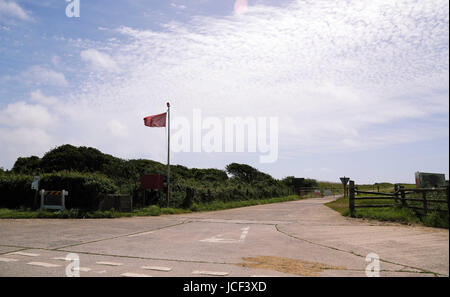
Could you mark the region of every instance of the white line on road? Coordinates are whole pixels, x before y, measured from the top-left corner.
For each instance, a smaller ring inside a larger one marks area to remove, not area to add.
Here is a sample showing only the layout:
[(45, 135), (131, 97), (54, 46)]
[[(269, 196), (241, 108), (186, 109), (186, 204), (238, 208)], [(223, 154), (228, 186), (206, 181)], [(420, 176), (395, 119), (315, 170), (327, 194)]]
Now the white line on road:
[(247, 235), (250, 228), (251, 227), (246, 227), (241, 229), (242, 231), (242, 233), (239, 241), (242, 242), (244, 241)]
[(225, 276), (229, 274), (230, 273), (225, 272), (221, 272), (207, 271), (196, 271), (198, 270), (194, 271), (193, 270), (192, 274), (207, 275), (216, 276)]
[(144, 274), (130, 273), (125, 273), (121, 274), (121, 276), (128, 277), (152, 277), (149, 275)]
[(151, 270), (161, 271), (168, 272), (172, 270), (172, 268), (168, 267), (151, 266), (143, 266), (142, 269)]
[(101, 262), (97, 262), (95, 263), (101, 265), (114, 266), (119, 266), (123, 265), (121, 263), (111, 262), (102, 261)]
[(74, 267), (73, 270), (75, 271), (88, 272), (92, 270), (91, 268), (83, 267)]
[(41, 262), (31, 262), (26, 264), (28, 264), (28, 265), (44, 267), (49, 268), (60, 267), (60, 265), (53, 264)]
[(41, 255), (39, 254), (30, 253), (22, 252), (12, 252), (14, 253), (10, 253), (9, 255), (13, 254), (16, 255), (20, 255), (30, 257), (37, 257)]
[(238, 241), (239, 240), (232, 239), (222, 238), (223, 235), (215, 235), (217, 236), (213, 236), (213, 237), (201, 240), (199, 241), (203, 242), (218, 243), (237, 243)]
[(241, 228), (242, 233), (239, 239), (240, 240), (225, 238), (224, 239), (222, 234), (221, 234), (208, 238), (199, 241), (201, 242), (220, 243), (236, 243), (243, 242), (248, 234), (250, 227), (243, 227), (245, 228)]
[(51, 259), (55, 260), (66, 261), (71, 261), (67, 259), (68, 258), (62, 257), (55, 257)]
[(9, 258), (0, 258), (0, 262), (14, 262), (18, 261), (17, 259)]

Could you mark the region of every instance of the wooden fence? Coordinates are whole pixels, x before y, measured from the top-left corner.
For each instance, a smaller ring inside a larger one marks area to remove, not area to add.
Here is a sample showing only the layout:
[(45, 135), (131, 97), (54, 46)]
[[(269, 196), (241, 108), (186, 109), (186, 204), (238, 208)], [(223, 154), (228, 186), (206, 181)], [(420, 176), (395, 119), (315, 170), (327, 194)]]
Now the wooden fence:
[[(422, 212), (426, 214), (434, 211), (448, 213), (449, 211), (449, 187), (439, 188), (406, 188), (403, 186), (395, 185), (393, 193), (384, 193), (358, 190), (355, 185), (354, 181), (350, 180), (349, 185), (349, 205), (350, 215), (353, 216), (356, 208), (397, 207), (406, 207), (414, 210), (417, 212)], [(368, 204), (358, 204), (358, 201), (362, 201), (365, 200), (371, 200), (377, 202), (384, 201), (380, 203)], [(439, 206), (446, 203), (448, 209), (443, 209)], [(370, 195), (372, 196), (360, 196), (361, 194)], [(440, 199), (438, 198), (445, 196), (445, 199)], [(387, 200), (393, 203), (385, 202)]]

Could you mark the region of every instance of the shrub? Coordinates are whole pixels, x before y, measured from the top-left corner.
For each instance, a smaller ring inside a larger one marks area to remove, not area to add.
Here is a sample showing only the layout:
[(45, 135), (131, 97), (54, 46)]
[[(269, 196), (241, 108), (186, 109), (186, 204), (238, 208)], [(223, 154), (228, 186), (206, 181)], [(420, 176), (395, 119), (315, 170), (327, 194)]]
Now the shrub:
[(106, 154), (104, 154), (95, 148), (87, 147), (77, 147), (70, 145), (64, 145), (53, 149), (46, 153), (40, 161), (40, 165), (43, 172), (50, 172), (66, 170), (85, 172), (92, 172), (101, 171), (106, 166), (118, 159)]
[(23, 158), (19, 157), (16, 161), (12, 169), (12, 172), (18, 174), (33, 174), (37, 172), (40, 166), (40, 162), (41, 162), (40, 158), (36, 156), (32, 156), (27, 158)]
[(17, 208), (21, 206), (28, 207), (32, 207), (35, 191), (31, 189), (31, 184), (33, 177), (29, 175), (19, 174), (0, 174), (0, 207), (7, 208)]
[(432, 212), (422, 217), (422, 221), (425, 226), (436, 227), (445, 228), (449, 229), (449, 218), (448, 214), (442, 214), (438, 212)]

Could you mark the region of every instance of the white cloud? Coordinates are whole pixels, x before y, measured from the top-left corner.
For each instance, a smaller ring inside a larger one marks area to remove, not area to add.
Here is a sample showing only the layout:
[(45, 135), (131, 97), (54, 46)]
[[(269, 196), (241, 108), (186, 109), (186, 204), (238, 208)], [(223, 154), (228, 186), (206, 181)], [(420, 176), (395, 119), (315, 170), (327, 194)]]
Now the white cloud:
[(23, 8), (13, 1), (8, 1), (0, 0), (0, 18), (3, 14), (9, 17), (19, 18), (17, 19), (28, 21), (32, 19), (31, 17)]
[(93, 49), (89, 49), (81, 52), (80, 55), (82, 60), (88, 62), (94, 69), (99, 70), (104, 70), (108, 71), (117, 72), (119, 69), (116, 63), (108, 54), (102, 53), (97, 50)]
[(186, 9), (186, 6), (184, 5), (173, 3), (170, 4), (170, 5), (175, 8), (180, 9)]
[(38, 85), (57, 86), (64, 87), (69, 85), (66, 79), (64, 74), (41, 66), (32, 66), (21, 74), (19, 78), (25, 80), (29, 84)]
[(117, 120), (112, 120), (107, 123), (107, 124), (110, 134), (116, 137), (122, 137), (127, 136), (128, 132), (126, 127), (124, 124)]
[(49, 96), (44, 95), (41, 91), (42, 90), (38, 90), (31, 92), (30, 97), (31, 101), (39, 103), (43, 105), (54, 105), (59, 103), (59, 99), (57, 97)]
[(31, 105), (24, 102), (17, 102), (7, 105), (6, 109), (0, 110), (0, 124), (5, 126), (14, 127), (23, 127), (44, 128), (51, 125), (53, 123), (51, 115), (45, 107), (38, 105)]
[[(250, 6), (245, 14), (222, 17), (196, 17), (186, 24), (170, 23), (161, 31), (139, 30), (125, 26), (116, 30), (125, 38), (98, 45), (95, 50), (90, 42), (81, 53), (81, 58), (88, 63), (93, 73), (54, 110), (63, 121), (58, 131), (51, 135), (60, 142), (95, 146), (107, 152), (124, 157), (144, 157), (165, 161), (164, 131), (144, 127), (142, 121), (143, 116), (165, 112), (165, 101), (172, 101), (172, 117), (182, 116), (191, 118), (193, 108), (201, 108), (204, 116), (280, 116), (280, 158), (297, 158), (305, 152), (326, 152), (365, 150), (401, 143), (405, 143), (448, 136), (449, 55), (448, 46), (448, 1), (425, 2), (405, 1), (394, 5), (389, 1), (359, 1), (315, 2), (294, 1), (287, 7)], [(42, 94), (36, 93), (31, 99), (45, 105)]]
[(6, 143), (9, 145), (0, 147), (1, 156), (0, 163), (0, 167), (11, 168), (18, 157), (22, 157), (34, 155), (39, 155), (41, 156), (51, 148), (55, 146), (56, 142), (49, 133), (42, 129), (30, 127), (19, 127), (12, 129), (0, 126), (0, 143)]
[(59, 125), (58, 118), (51, 114), (47, 107), (37, 104), (31, 104), (21, 101), (7, 105), (5, 108), (0, 110), (0, 144), (1, 142), (0, 151), (1, 157), (0, 162), (1, 166), (12, 167), (13, 163), (18, 157), (31, 155), (42, 154), (50, 149), (54, 145), (55, 140), (52, 134), (54, 127)]
[(51, 60), (52, 63), (55, 67), (59, 67), (61, 64), (61, 59), (58, 55), (54, 55)]

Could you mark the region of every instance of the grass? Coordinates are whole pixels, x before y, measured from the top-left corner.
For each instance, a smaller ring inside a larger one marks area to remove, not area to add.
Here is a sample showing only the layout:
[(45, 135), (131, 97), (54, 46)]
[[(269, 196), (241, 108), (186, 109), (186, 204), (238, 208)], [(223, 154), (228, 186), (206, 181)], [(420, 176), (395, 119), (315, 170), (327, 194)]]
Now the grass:
[[(437, 212), (431, 212), (425, 215), (421, 215), (408, 208), (396, 207), (381, 207), (379, 208), (356, 208), (354, 215), (357, 218), (362, 218), (373, 219), (383, 221), (397, 222), (407, 224), (419, 224), (430, 227), (449, 228), (449, 219), (448, 214), (441, 214)], [(342, 197), (334, 201), (326, 204), (327, 206), (345, 216), (350, 216), (349, 207), (349, 199)], [(358, 205), (365, 204), (375, 204), (377, 203), (384, 204), (388, 203), (392, 204), (394, 200), (388, 200), (380, 199), (380, 201), (374, 202), (373, 200), (363, 201), (358, 201)], [(363, 196), (369, 196), (368, 194)]]
[(162, 208), (154, 205), (147, 207), (136, 209), (131, 212), (121, 212), (113, 209), (106, 211), (98, 211), (82, 212), (76, 209), (61, 211), (35, 211), (28, 209), (20, 209), (16, 210), (6, 209), (0, 209), (0, 219), (29, 219), (52, 218), (66, 219), (87, 218), (116, 218), (123, 217), (146, 216), (158, 216), (166, 214), (179, 214), (196, 212), (220, 210), (266, 204), (293, 201), (303, 199), (295, 195), (266, 199), (256, 199), (241, 201), (232, 201), (228, 202), (216, 201), (209, 203), (195, 204), (194, 203), (190, 209), (172, 208)]

